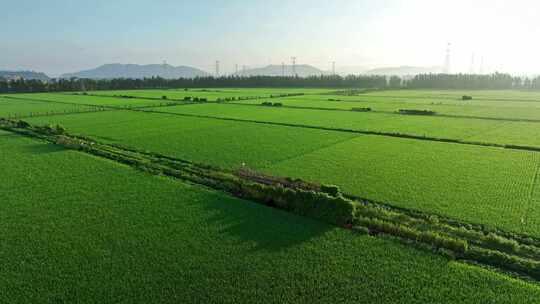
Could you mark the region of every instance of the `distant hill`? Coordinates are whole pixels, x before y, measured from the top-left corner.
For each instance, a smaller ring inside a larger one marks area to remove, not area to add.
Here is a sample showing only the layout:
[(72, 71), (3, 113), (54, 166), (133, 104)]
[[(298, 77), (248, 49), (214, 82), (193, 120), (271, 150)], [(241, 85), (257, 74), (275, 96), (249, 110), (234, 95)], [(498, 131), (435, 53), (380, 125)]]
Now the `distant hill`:
[(378, 68), (369, 70), (365, 72), (365, 74), (378, 75), (394, 75), (399, 76), (414, 75), (421, 74), (438, 73), (442, 73), (443, 70), (442, 67), (425, 67), (403, 66), (398, 67), (394, 67)]
[(30, 80), (36, 80), (34, 79), (45, 81), (51, 80), (50, 79), (46, 74), (41, 72), (27, 71), (0, 71), (0, 78), (9, 79), (7, 80), (21, 79), (19, 78)]
[(340, 67), (336, 67), (336, 74), (344, 76), (351, 75), (356, 75), (363, 74), (367, 71), (373, 68), (374, 67), (360, 66), (338, 66)]
[(192, 67), (184, 66), (175, 67), (167, 64), (151, 64), (147, 65), (127, 64), (106, 64), (94, 69), (71, 73), (61, 75), (61, 78), (70, 78), (75, 77), (79, 78), (102, 79), (124, 78), (141, 79), (141, 78), (160, 77), (169, 79), (182, 78), (191, 78), (209, 76), (207, 72)]
[(286, 65), (282, 67), (281, 65), (269, 65), (261, 68), (248, 69), (244, 71), (240, 71), (232, 75), (245, 76), (283, 76), (281, 75), (290, 76), (296, 74), (300, 77), (304, 77), (316, 75), (326, 74), (328, 73), (309, 65), (295, 65), (295, 73), (293, 70), (293, 65)]

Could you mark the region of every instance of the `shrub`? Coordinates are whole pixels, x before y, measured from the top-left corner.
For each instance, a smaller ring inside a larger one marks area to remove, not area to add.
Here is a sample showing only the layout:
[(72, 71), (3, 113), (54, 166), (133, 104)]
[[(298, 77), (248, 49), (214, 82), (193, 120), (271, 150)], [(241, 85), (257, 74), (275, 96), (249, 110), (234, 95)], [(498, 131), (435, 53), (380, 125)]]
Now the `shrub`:
[(279, 107), (283, 106), (283, 104), (279, 102), (276, 102), (272, 104), (274, 105), (272, 106)]
[(162, 98), (164, 100), (168, 99), (167, 98), (167, 96), (163, 95)]
[(322, 184), (320, 188), (321, 192), (323, 192), (335, 197), (337, 197), (340, 193), (340, 189), (338, 186), (334, 185), (326, 185)]
[(424, 110), (408, 109), (399, 109), (398, 112), (399, 114), (412, 115), (436, 115), (436, 112), (428, 110)]
[(361, 226), (353, 226), (352, 230), (357, 233), (360, 234), (365, 234), (365, 235), (369, 234), (369, 229), (365, 227)]
[(270, 102), (262, 102), (261, 105), (266, 106), (272, 106), (272, 103)]
[(352, 111), (363, 112), (368, 112), (372, 110), (370, 107), (354, 107), (350, 110)]
[(342, 226), (352, 222), (354, 206), (350, 200), (346, 199), (341, 196), (335, 197), (330, 196), (326, 193), (287, 188), (280, 185), (276, 186), (271, 186), (255, 183), (242, 183), (238, 190), (243, 196), (259, 202), (298, 214), (330, 223)]
[(17, 121), (16, 126), (18, 128), (23, 128), (25, 129), (30, 127), (30, 124), (22, 120), (18, 120), (20, 121)]
[(62, 125), (58, 124), (55, 127), (55, 134), (60, 135), (65, 134), (66, 132), (66, 130)]
[(520, 247), (517, 241), (508, 239), (505, 238), (492, 233), (489, 233), (485, 238), (483, 242), (484, 245), (489, 248), (496, 250), (504, 251), (509, 252), (515, 252), (519, 251), (519, 247)]
[(504, 253), (492, 250), (488, 250), (480, 248), (473, 247), (466, 253), (466, 258), (494, 266), (502, 267), (503, 269), (507, 269), (527, 274), (537, 279), (540, 278), (540, 262), (534, 261), (527, 259), (521, 258)]
[(70, 138), (63, 135), (61, 135), (56, 138), (55, 143), (69, 149), (79, 150), (83, 149), (83, 146), (79, 142), (75, 140)]
[(192, 98), (188, 96), (186, 96), (186, 98), (185, 96), (183, 100), (186, 101), (191, 101)]
[(427, 231), (429, 232), (422, 232), (419, 237), (419, 240), (423, 242), (428, 243), (440, 248), (445, 248), (461, 254), (465, 253), (468, 249), (468, 245), (467, 241), (463, 240), (456, 239), (444, 236), (437, 233)]
[(464, 95), (462, 96), (462, 100), (472, 100), (473, 99), (472, 96)]

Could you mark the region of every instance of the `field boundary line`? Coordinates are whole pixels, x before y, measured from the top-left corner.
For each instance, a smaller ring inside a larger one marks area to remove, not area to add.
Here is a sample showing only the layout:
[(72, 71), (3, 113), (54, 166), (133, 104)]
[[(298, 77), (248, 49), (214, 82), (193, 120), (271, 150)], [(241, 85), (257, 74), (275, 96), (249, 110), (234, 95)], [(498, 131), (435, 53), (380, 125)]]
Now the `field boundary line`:
[(360, 135), (355, 135), (349, 138), (337, 141), (333, 143), (321, 146), (310, 150), (303, 153), (300, 153), (286, 157), (285, 158), (272, 161), (269, 165), (266, 165), (262, 168), (268, 169), (269, 166), (272, 166), (277, 165), (283, 162), (287, 161), (301, 157), (314, 153), (318, 151), (327, 149), (334, 146), (356, 139), (362, 135), (358, 134)]
[[(430, 115), (427, 117), (442, 118), (469, 119), (474, 120), (502, 121), (513, 122), (519, 122), (540, 123), (540, 119), (513, 118), (501, 117), (473, 116), (465, 115), (443, 114), (438, 114)], [(370, 114), (368, 113), (376, 114), (387, 114), (398, 115), (403, 116), (404, 114), (397, 113), (396, 111), (377, 110), (365, 111), (355, 111), (351, 109), (333, 108), (302, 106), (287, 105), (283, 105), (276, 108), (302, 109), (305, 110), (328, 111), (347, 112)], [(227, 102), (222, 103), (214, 102), (207, 102), (210, 103), (225, 105), (254, 106), (264, 108), (275, 108), (258, 104), (249, 103)], [(410, 116), (420, 116), (418, 115), (409, 115)]]
[[(442, 95), (445, 97), (437, 96), (439, 97), (424, 96), (420, 96), (410, 97), (381, 95), (365, 95), (369, 93), (369, 92), (365, 93), (361, 93), (362, 97), (367, 96), (372, 97), (391, 98), (414, 99), (434, 99), (457, 100), (461, 100), (459, 96)], [(515, 99), (492, 98), (484, 97), (477, 97), (473, 99), (475, 100), (490, 101), (508, 101), (529, 102), (533, 102), (535, 103), (540, 102), (540, 100)], [(472, 93), (475, 90), (471, 90)], [(318, 94), (321, 95), (325, 95), (323, 94)], [(416, 89), (411, 89), (414, 90)]]
[(518, 150), (534, 152), (540, 152), (540, 147), (534, 146), (525, 146), (510, 144), (503, 144), (488, 142), (480, 142), (449, 138), (441, 138), (418, 135), (403, 133), (399, 133), (379, 131), (372, 131), (356, 129), (337, 128), (299, 124), (273, 122), (247, 119), (231, 118), (207, 115), (181, 113), (165, 112), (146, 109), (131, 109), (131, 111), (170, 115), (177, 116), (201, 118), (249, 123), (271, 125), (290, 127), (312, 129), (340, 132), (361, 134), (366, 135), (381, 136), (415, 140), (419, 140), (457, 144), (500, 148), (514, 150)]

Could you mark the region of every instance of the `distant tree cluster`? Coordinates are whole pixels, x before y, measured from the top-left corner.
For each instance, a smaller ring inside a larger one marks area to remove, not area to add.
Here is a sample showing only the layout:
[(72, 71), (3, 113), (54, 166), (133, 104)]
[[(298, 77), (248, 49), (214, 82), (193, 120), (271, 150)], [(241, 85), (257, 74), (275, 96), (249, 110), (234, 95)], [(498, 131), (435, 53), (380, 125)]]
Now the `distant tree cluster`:
[(461, 74), (429, 74), (417, 75), (412, 79), (404, 83), (407, 88), (438, 89), (516, 89), (520, 89), (524, 88), (524, 79), (518, 77), (514, 77), (508, 74), (494, 73), (495, 74), (483, 75)]
[(246, 87), (250, 88), (261, 87), (307, 87), (361, 89), (392, 89), (399, 88), (422, 89), (521, 89), (540, 90), (540, 76), (535, 78), (517, 77), (507, 74), (496, 73), (487, 75), (449, 74), (422, 74), (406, 80), (396, 76), (391, 77), (371, 75), (353, 75), (347, 76), (327, 75), (304, 77), (256, 76), (199, 77), (195, 78), (166, 79), (158, 77), (139, 79), (80, 79), (76, 78), (68, 79), (53, 79), (48, 81), (19, 79), (11, 80), (0, 78), (0, 93), (60, 92), (102, 90), (151, 89), (208, 88)]

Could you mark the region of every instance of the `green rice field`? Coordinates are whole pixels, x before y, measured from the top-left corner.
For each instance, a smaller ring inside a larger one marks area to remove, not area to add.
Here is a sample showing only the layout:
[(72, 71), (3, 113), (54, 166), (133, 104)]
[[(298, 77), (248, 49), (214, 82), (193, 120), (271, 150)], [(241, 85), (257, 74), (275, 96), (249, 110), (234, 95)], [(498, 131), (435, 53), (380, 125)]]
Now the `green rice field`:
[[(0, 129), (0, 166), (5, 177), (0, 185), (0, 303), (49, 302), (68, 303), (84, 297), (99, 302), (174, 303), (187, 298), (199, 303), (279, 302), (334, 303), (540, 303), (539, 282), (412, 246), (390, 237), (364, 235), (245, 200), (199, 185), (137, 171), (129, 166)], [(350, 96), (337, 89), (274, 88), (270, 89), (210, 88), (205, 89), (95, 91), (84, 94), (62, 93), (13, 94), (0, 96), (0, 118), (19, 118), (33, 125), (61, 125), (69, 134), (91, 138), (100, 142), (229, 170), (250, 169), (267, 174), (338, 186), (345, 194), (405, 210), (540, 240), (540, 149), (540, 93), (523, 91), (459, 91), (395, 90), (358, 92)], [(430, 110), (438, 115), (406, 115), (395, 113), (400, 109)], [(186, 97), (206, 98), (209, 102), (180, 102)], [(372, 112), (349, 111), (356, 107), (370, 107)], [(472, 101), (461, 101), (462, 95), (473, 95)], [(263, 107), (262, 102), (282, 103)]]

